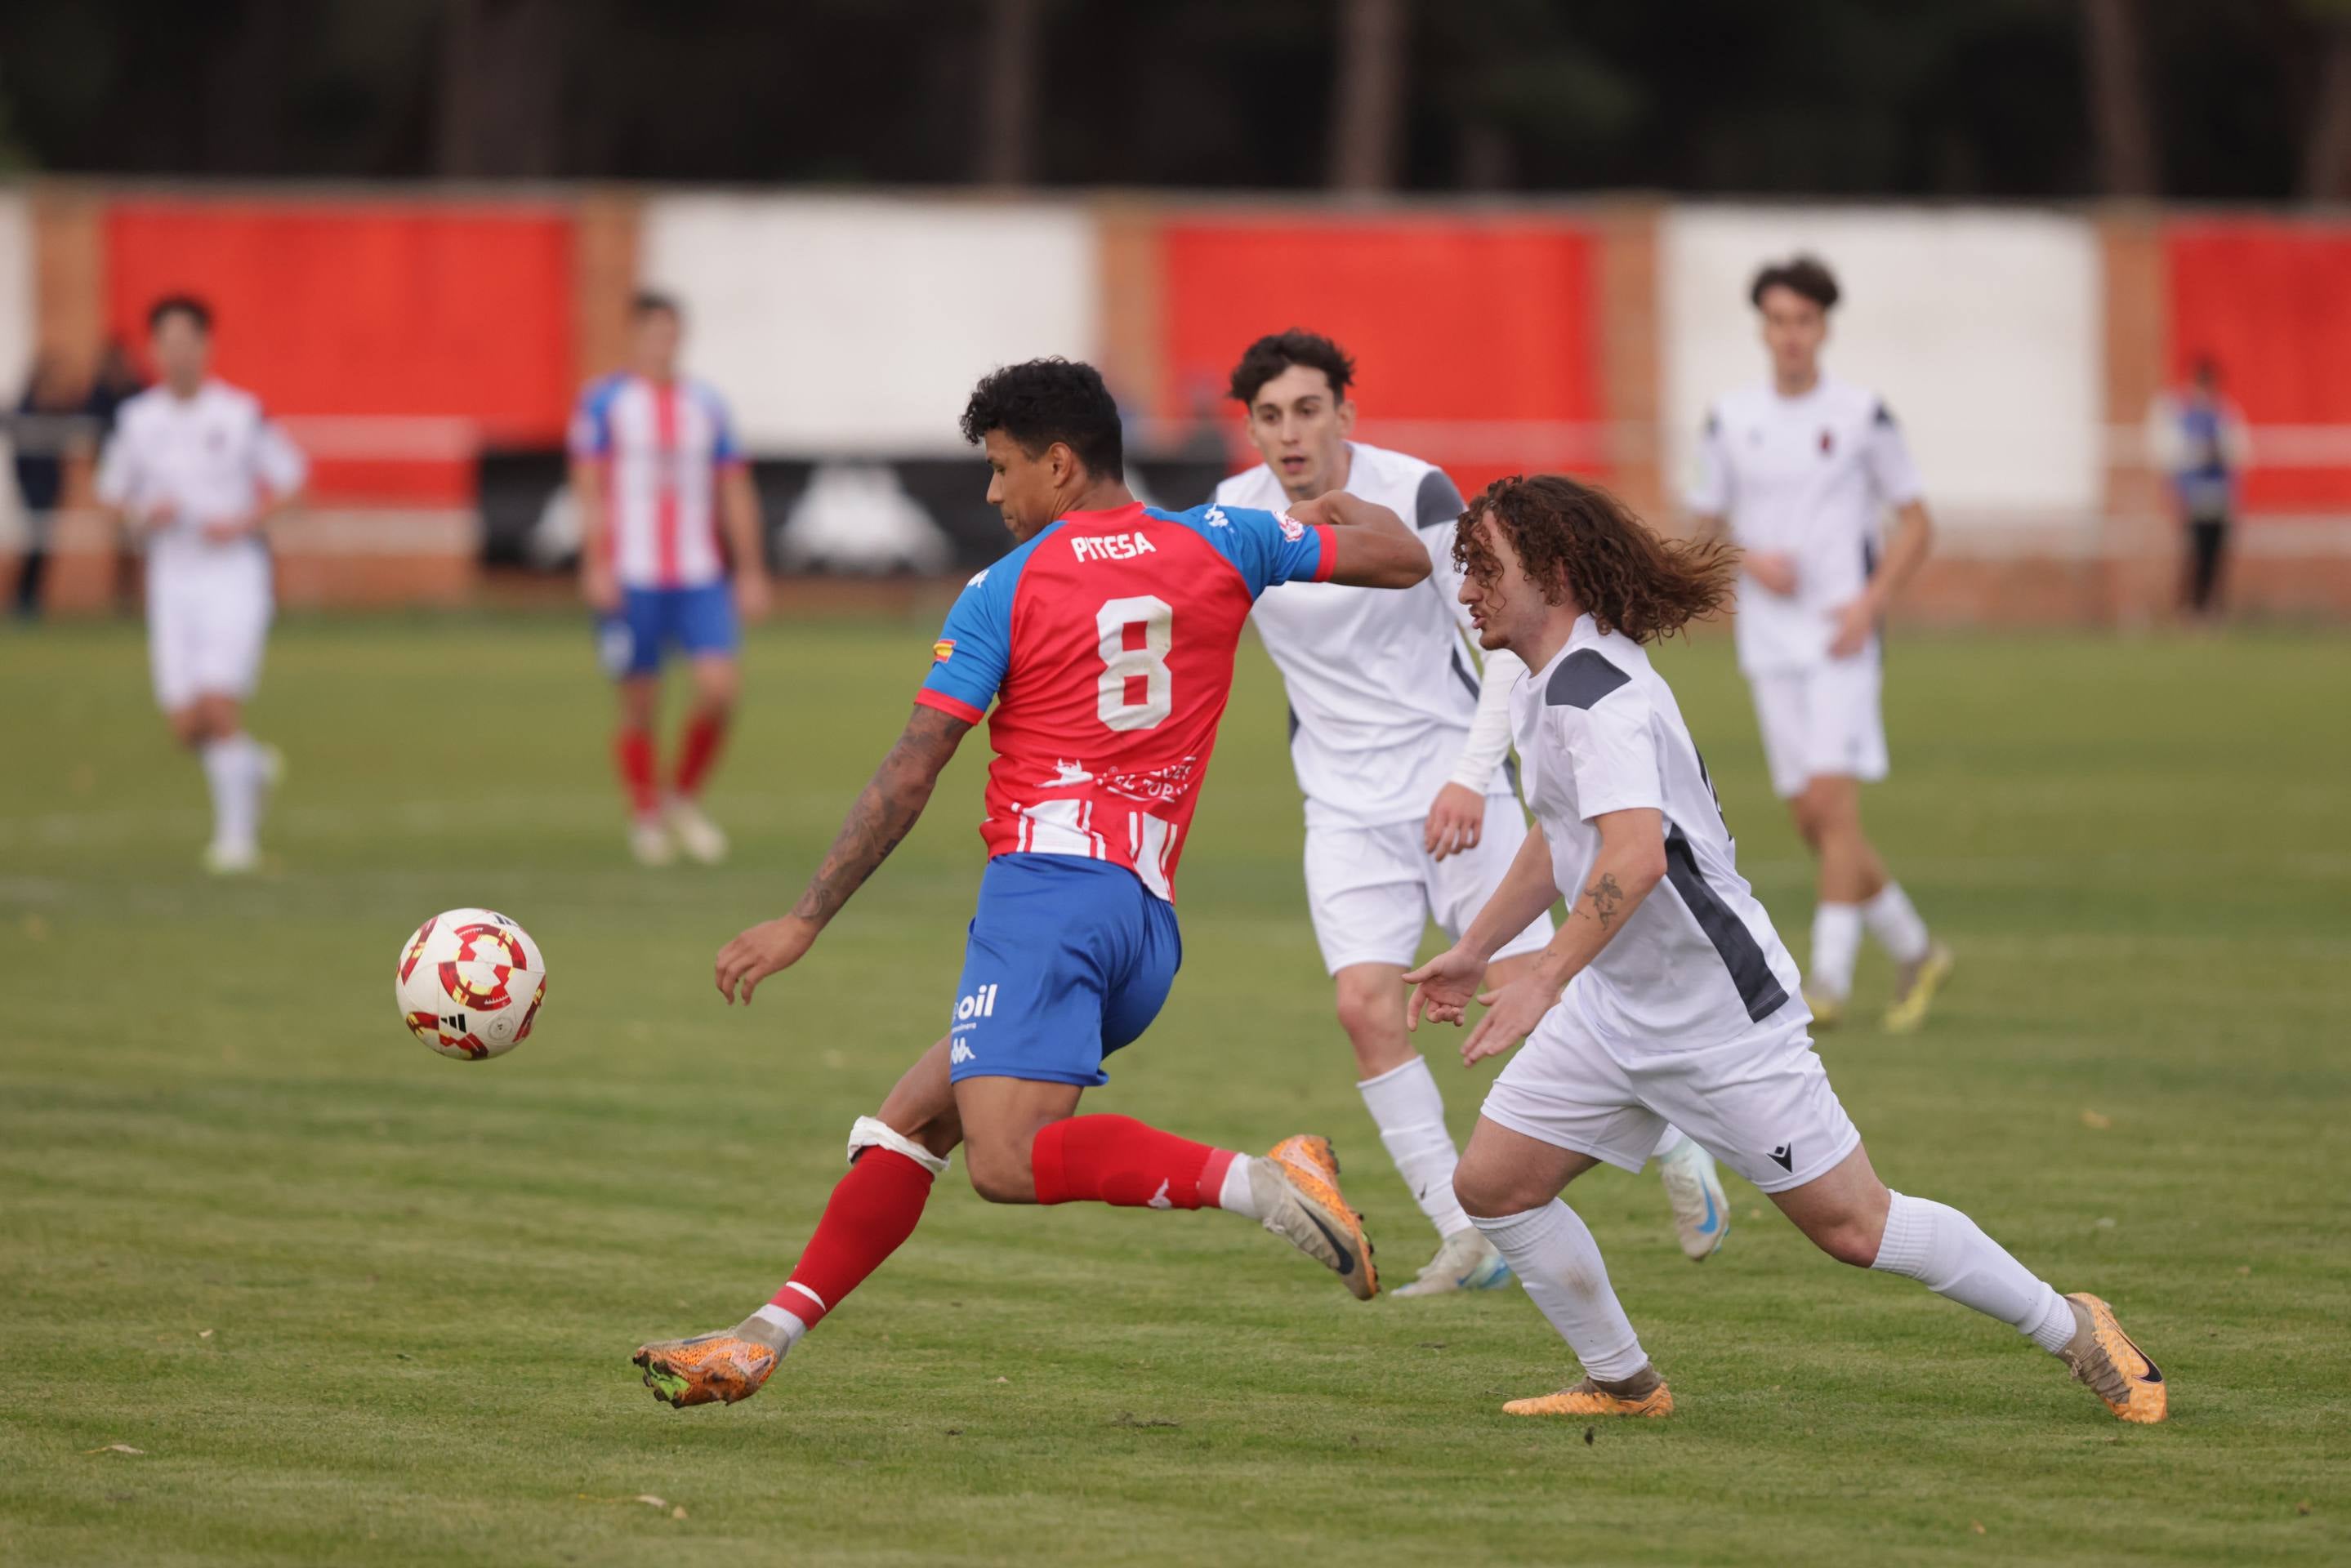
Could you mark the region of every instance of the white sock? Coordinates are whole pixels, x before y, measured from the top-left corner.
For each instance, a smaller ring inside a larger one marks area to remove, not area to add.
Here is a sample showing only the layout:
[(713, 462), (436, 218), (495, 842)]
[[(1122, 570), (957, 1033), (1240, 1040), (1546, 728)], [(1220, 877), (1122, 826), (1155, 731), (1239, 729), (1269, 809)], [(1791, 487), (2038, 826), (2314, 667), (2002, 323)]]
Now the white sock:
[(771, 1303), (759, 1308), (741, 1327), (762, 1343), (768, 1344), (780, 1355), (788, 1353), (809, 1331), (809, 1324), (785, 1307)]
[(1264, 1217), (1256, 1201), (1249, 1173), (1258, 1157), (1237, 1155), (1228, 1167), (1219, 1189), (1217, 1207), (1252, 1220), (1262, 1220)]
[(257, 826), (258, 800), (262, 771), (260, 748), (247, 736), (241, 733), (205, 743), (200, 753), (212, 794), (214, 815), (214, 842), (227, 846), (245, 846), (253, 844)]
[(1619, 1382), (1635, 1376), (1648, 1364), (1635, 1333), (1611, 1287), (1604, 1262), (1589, 1228), (1567, 1205), (1556, 1199), (1539, 1209), (1501, 1218), (1476, 1218), (1473, 1222), (1493, 1243), (1518, 1275), (1526, 1293), (1574, 1352), (1588, 1375), (1598, 1381)]
[(1849, 995), (1863, 929), (1863, 913), (1860, 905), (1821, 903), (1816, 907), (1807, 984), (1816, 993), (1841, 1002)]
[(2030, 1272), (1962, 1212), (1938, 1202), (1909, 1197), (1894, 1192), (1879, 1251), (1871, 1267), (1917, 1280), (1938, 1293), (2011, 1324), (2052, 1354), (2061, 1353), (2074, 1334), (2075, 1320), (2070, 1304), (2053, 1287)]
[(1386, 1149), (1422, 1210), (1442, 1238), (1470, 1228), (1470, 1221), (1454, 1196), (1452, 1181), (1459, 1155), (1446, 1124), (1442, 1096), (1425, 1059), (1416, 1053), (1406, 1063), (1357, 1085)]
[(1662, 1159), (1686, 1139), (1687, 1135), (1671, 1124), (1666, 1124), (1653, 1150), (1652, 1158)]
[(1877, 896), (1863, 908), (1862, 919), (1870, 936), (1899, 964), (1916, 963), (1926, 956), (1930, 944), (1929, 930), (1901, 887), (1889, 879)]

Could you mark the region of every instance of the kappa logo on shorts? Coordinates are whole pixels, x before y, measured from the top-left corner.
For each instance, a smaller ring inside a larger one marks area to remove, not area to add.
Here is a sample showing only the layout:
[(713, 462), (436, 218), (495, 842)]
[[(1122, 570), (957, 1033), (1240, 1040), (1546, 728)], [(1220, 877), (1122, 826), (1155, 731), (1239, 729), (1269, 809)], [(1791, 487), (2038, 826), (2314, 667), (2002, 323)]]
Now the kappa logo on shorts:
[(1792, 1144), (1783, 1144), (1771, 1150), (1770, 1158), (1785, 1170), (1792, 1174)]
[(950, 1055), (951, 1065), (958, 1065), (976, 1058), (976, 1054), (965, 1041), (958, 1039), (952, 1044)]
[(955, 1016), (957, 1023), (967, 1023), (992, 1016), (999, 989), (998, 984), (990, 983), (978, 988), (976, 992), (960, 999), (956, 1007)]

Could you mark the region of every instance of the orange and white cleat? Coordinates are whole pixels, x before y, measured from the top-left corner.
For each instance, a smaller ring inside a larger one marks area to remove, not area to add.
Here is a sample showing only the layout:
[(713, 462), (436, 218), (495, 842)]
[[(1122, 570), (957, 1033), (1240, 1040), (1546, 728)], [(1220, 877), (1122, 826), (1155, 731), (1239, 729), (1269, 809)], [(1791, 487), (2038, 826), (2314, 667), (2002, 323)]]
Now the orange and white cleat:
[(679, 1408), (714, 1402), (734, 1403), (751, 1397), (766, 1383), (780, 1358), (780, 1353), (770, 1345), (739, 1336), (736, 1330), (728, 1330), (640, 1346), (632, 1362), (643, 1370), (643, 1381), (658, 1400)]
[(1640, 1395), (1612, 1393), (1588, 1376), (1576, 1385), (1551, 1395), (1511, 1401), (1502, 1407), (1506, 1414), (1527, 1417), (1625, 1417), (1642, 1418), (1662, 1418), (1672, 1415), (1675, 1404), (1668, 1386), (1653, 1373), (1654, 1384)]
[(1300, 1134), (1281, 1141), (1266, 1157), (1250, 1161), (1250, 1188), (1265, 1230), (1287, 1240), (1310, 1257), (1332, 1269), (1358, 1300), (1370, 1300), (1379, 1288), (1372, 1245), (1364, 1229), (1361, 1216), (1346, 1203), (1338, 1183), (1338, 1161), (1327, 1138)]
[(2121, 1328), (2108, 1303), (2088, 1293), (2074, 1293), (2066, 1297), (2074, 1306), (2078, 1327), (2073, 1340), (2060, 1355), (2077, 1380), (2091, 1387), (2118, 1419), (2136, 1425), (2163, 1422), (2168, 1413), (2168, 1388), (2161, 1371)]

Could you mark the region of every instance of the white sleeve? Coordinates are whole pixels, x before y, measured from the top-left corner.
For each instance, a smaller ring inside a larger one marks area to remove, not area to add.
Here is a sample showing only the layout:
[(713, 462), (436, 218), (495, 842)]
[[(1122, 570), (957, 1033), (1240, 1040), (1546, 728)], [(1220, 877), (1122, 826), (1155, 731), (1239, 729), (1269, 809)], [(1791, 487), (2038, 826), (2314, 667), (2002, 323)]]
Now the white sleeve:
[(1733, 481), (1721, 435), (1719, 412), (1709, 409), (1704, 426), (1698, 449), (1698, 469), (1697, 478), (1685, 498), (1690, 511), (1701, 516), (1727, 517), (1733, 501)]
[(1647, 702), (1635, 687), (1616, 688), (1587, 708), (1554, 707), (1548, 711), (1561, 722), (1582, 817), (1586, 821), (1617, 810), (1664, 807), (1661, 776)]
[(1489, 789), (1495, 770), (1508, 753), (1511, 738), (1511, 692), (1527, 672), (1524, 662), (1508, 650), (1493, 650), (1484, 657), (1482, 684), (1475, 715), (1450, 781), (1482, 794)]
[(280, 425), (264, 416), (256, 431), (254, 459), (256, 477), (274, 497), (282, 497), (300, 492), (308, 475), (308, 461), (299, 448), (287, 437)]
[(126, 510), (131, 505), (139, 487), (137, 468), (128, 431), (122, 421), (118, 421), (116, 429), (105, 443), (95, 478), (96, 496), (101, 504), (118, 511)]
[(1883, 400), (1876, 405), (1865, 446), (1865, 461), (1875, 490), (1885, 505), (1900, 507), (1923, 499), (1923, 486), (1898, 427)]

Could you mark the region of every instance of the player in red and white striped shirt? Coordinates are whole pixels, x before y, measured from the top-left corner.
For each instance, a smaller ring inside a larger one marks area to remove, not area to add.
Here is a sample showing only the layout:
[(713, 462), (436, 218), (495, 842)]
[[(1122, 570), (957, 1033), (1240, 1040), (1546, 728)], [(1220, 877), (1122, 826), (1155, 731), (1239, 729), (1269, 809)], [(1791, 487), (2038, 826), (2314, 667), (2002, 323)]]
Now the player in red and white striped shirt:
[[(764, 614), (768, 598), (758, 499), (723, 401), (714, 389), (677, 372), (683, 318), (676, 302), (657, 293), (640, 293), (633, 301), (631, 366), (591, 384), (583, 396), (571, 431), (572, 482), (582, 516), (582, 594), (599, 615), (599, 649), (622, 694), (615, 758), (632, 807), (632, 850), (644, 865), (667, 864), (678, 846), (705, 864), (724, 858), (726, 838), (699, 808), (698, 794), (725, 736), (739, 690), (739, 621)], [(683, 649), (691, 662), (695, 696), (665, 794), (659, 786), (655, 725), (663, 657), (672, 643)]]

